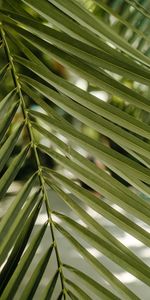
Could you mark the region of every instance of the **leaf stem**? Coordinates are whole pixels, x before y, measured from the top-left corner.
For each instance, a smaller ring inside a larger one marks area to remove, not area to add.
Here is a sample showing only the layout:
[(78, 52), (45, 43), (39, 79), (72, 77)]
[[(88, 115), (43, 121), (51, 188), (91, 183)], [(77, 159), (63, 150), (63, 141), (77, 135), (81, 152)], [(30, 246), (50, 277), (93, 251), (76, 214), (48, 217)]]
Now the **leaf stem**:
[(32, 126), (26, 109), (26, 105), (22, 94), (21, 85), (19, 81), (19, 78), (16, 72), (15, 66), (14, 64), (12, 55), (11, 55), (9, 47), (6, 39), (4, 30), (1, 27), (1, 33), (4, 44), (5, 53), (9, 64), (10, 64), (11, 68), (11, 72), (14, 84), (17, 89), (18, 94), (20, 99), (20, 104), (22, 111), (23, 116), (26, 126), (31, 144), (34, 154), (36, 162), (39, 177), (39, 181), (41, 186), (41, 190), (43, 195), (43, 199), (45, 203), (47, 214), (49, 221), (52, 240), (54, 244), (54, 246), (56, 257), (57, 264), (60, 275), (62, 290), (64, 298), (64, 300), (66, 300), (66, 291), (64, 281), (64, 277), (62, 269), (62, 265), (63, 265), (61, 261), (58, 249), (54, 234), (53, 223), (51, 215), (51, 210), (49, 206), (49, 203), (47, 194), (45, 186), (45, 182), (42, 176), (42, 168), (34, 139), (33, 131), (32, 130)]

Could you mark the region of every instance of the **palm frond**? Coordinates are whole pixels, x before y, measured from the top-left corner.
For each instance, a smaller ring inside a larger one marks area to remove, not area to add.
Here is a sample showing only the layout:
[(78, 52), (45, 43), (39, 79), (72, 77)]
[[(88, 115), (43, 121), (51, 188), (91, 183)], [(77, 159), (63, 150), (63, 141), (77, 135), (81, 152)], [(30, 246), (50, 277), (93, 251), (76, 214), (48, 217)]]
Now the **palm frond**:
[[(148, 1), (107, 1), (91, 0), (87, 1), (69, 0), (29, 0), (7, 0), (0, 8), (0, 54), (2, 58), (0, 73), (0, 84), (4, 91), (1, 95), (0, 106), (0, 197), (3, 203), (19, 174), (24, 178), (20, 190), (1, 219), (0, 232), (0, 291), (1, 299), (32, 299), (38, 295), (42, 299), (102, 299), (135, 300), (144, 299), (144, 295), (138, 295), (135, 289), (131, 289), (115, 276), (114, 271), (104, 262), (89, 252), (86, 244), (104, 256), (116, 266), (136, 277), (145, 286), (150, 286), (150, 270), (149, 266), (100, 221), (96, 219), (87, 209), (91, 210), (115, 226), (143, 243), (146, 247), (150, 247), (150, 235), (146, 226), (150, 226), (150, 203), (141, 196), (150, 197), (150, 122), (145, 120), (143, 116), (149, 116), (150, 108), (149, 98), (150, 80), (149, 36), (150, 20), (147, 10), (149, 6)], [(75, 265), (74, 260), (71, 264), (63, 258), (62, 248), (59, 241), (59, 234), (65, 243), (69, 243), (86, 261), (90, 271), (86, 272)], [(26, 279), (26, 272), (30, 270), (44, 236), (49, 239), (48, 246), (37, 261), (30, 278)], [(122, 149), (123, 153), (105, 144), (101, 139), (92, 137), (81, 130), (82, 126), (90, 128), (98, 137), (102, 136)], [(65, 209), (53, 207), (48, 190), (53, 190), (63, 205), (71, 211), (71, 215), (67, 215)], [(42, 208), (46, 213), (46, 218), (35, 233), (36, 223)], [(107, 93), (108, 101), (104, 102), (90, 92), (94, 90)], [(81, 153), (81, 149), (103, 164), (104, 168), (100, 168)], [(66, 71), (66, 77), (56, 73), (52, 66), (55, 61)], [(77, 76), (85, 80), (88, 86), (86, 90), (79, 88), (75, 82)], [(54, 170), (42, 161), (41, 154), (53, 161), (57, 167)], [(127, 110), (111, 103), (115, 101), (133, 109), (136, 114), (129, 114)], [(22, 176), (28, 159), (32, 170), (26, 178)], [(48, 280), (40, 292), (46, 268), (49, 270)], [(59, 171), (65, 169), (73, 174), (73, 179)], [(97, 280), (89, 274), (94, 270)], [(23, 290), (17, 292), (23, 280)], [(88, 190), (79, 183), (83, 183), (91, 189)], [(132, 188), (127, 187), (124, 182), (128, 183)], [(15, 152), (18, 146), (20, 154)], [(72, 214), (81, 220), (81, 224)], [(47, 140), (47, 146), (42, 140)], [(70, 122), (69, 117), (75, 122)]]

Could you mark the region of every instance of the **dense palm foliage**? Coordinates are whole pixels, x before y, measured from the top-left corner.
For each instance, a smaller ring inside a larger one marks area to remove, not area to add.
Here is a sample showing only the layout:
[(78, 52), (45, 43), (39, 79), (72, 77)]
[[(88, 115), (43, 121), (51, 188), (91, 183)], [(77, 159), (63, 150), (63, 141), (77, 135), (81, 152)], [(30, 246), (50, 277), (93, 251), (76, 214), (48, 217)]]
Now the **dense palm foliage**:
[[(49, 272), (49, 281), (40, 294), (39, 299), (54, 299), (53, 292), (55, 292), (55, 299), (111, 299), (137, 300), (141, 298), (119, 280), (107, 266), (87, 250), (85, 243), (94, 248), (120, 267), (133, 275), (143, 283), (150, 287), (150, 270), (147, 264), (101, 224), (95, 220), (93, 211), (102, 216), (120, 229), (142, 242), (146, 247), (150, 247), (150, 237), (148, 231), (141, 224), (150, 225), (150, 203), (143, 198), (150, 195), (150, 128), (149, 121), (150, 103), (149, 99), (150, 91), (150, 38), (148, 34), (150, 26), (149, 1), (144, 1), (58, 0), (2, 0), (0, 12), (1, 56), (0, 82), (1, 86), (0, 117), (0, 197), (3, 202), (17, 176), (22, 173), (28, 159), (34, 166), (25, 178), (20, 189), (2, 218), (0, 229), (0, 262), (1, 266), (0, 281), (1, 300), (15, 298), (17, 290), (32, 262), (44, 235), (48, 234), (49, 246), (42, 255), (31, 275), (24, 284), (24, 289), (20, 294), (20, 299), (32, 299), (53, 256), (55, 256), (55, 273)], [(73, 260), (72, 265), (63, 260), (57, 239), (57, 232), (64, 236), (63, 243), (69, 242), (85, 260), (89, 266), (88, 270), (95, 270), (97, 281), (81, 269), (76, 268)], [(53, 189), (58, 196), (80, 219), (82, 223), (66, 215), (64, 211), (52, 207), (48, 190)], [(86, 90), (79, 88), (69, 76), (61, 76), (49, 65), (55, 61), (67, 72), (85, 80), (88, 85)], [(32, 233), (41, 208), (46, 210), (47, 218), (36, 233)], [(80, 130), (82, 126), (86, 126), (99, 136), (106, 136), (109, 146), (99, 138), (95, 138)], [(110, 100), (105, 102), (93, 95), (90, 91), (104, 91)], [(53, 168), (48, 164), (43, 163), (42, 154), (58, 164), (61, 169)], [(101, 169), (95, 163), (84, 156), (82, 150), (106, 167)], [(60, 173), (64, 169), (70, 171), (73, 177)], [(110, 146), (112, 142), (116, 145), (115, 150)], [(82, 125), (75, 127), (75, 121)], [(19, 146), (19, 152), (15, 151)], [(124, 109), (119, 108), (124, 105)]]

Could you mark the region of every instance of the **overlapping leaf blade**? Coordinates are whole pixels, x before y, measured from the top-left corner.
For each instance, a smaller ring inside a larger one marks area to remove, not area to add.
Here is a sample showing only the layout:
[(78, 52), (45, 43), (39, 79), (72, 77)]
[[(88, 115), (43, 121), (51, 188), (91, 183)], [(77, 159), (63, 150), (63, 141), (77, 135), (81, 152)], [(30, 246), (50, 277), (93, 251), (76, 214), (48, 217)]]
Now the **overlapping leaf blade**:
[[(39, 1), (33, 0), (11, 1), (7, 0), (7, 9), (0, 9), (1, 24), (3, 41), (2, 45), (7, 61), (0, 73), (1, 78), (7, 73), (10, 77), (15, 86), (0, 103), (0, 116), (1, 120), (0, 133), (1, 146), (0, 153), (0, 170), (4, 167), (19, 139), (24, 125), (30, 142), (12, 162), (0, 180), (0, 195), (2, 200), (25, 160), (30, 148), (34, 157), (37, 171), (24, 186), (2, 219), (0, 232), (2, 269), (1, 276), (3, 281), (1, 293), (3, 289), (2, 299), (12, 299), (33, 258), (46, 229), (47, 224), (43, 225), (35, 238), (31, 236), (30, 245), (25, 249), (28, 240), (43, 202), (46, 204), (47, 218), (50, 223), (50, 232), (57, 260), (56, 271), (50, 280), (42, 295), (42, 299), (52, 298), (59, 276), (61, 281), (61, 286), (58, 299), (91, 299), (86, 290), (81, 289), (80, 285), (64, 277), (64, 268), (69, 269), (76, 273), (78, 280), (82, 279), (92, 288), (92, 292), (104, 299), (119, 299), (115, 294), (120, 295), (120, 299), (135, 300), (140, 299), (132, 291), (123, 284), (98, 260), (87, 251), (75, 238), (76, 234), (80, 236), (92, 246), (97, 249), (148, 285), (150, 285), (149, 277), (149, 267), (123, 245), (77, 203), (72, 196), (66, 194), (63, 190), (65, 188), (87, 205), (126, 232), (131, 234), (149, 247), (150, 243), (149, 233), (129, 218), (134, 217), (150, 225), (149, 204), (122, 184), (89, 161), (75, 150), (76, 144), (100, 160), (110, 169), (140, 191), (149, 196), (150, 190), (149, 154), (150, 126), (121, 110), (92, 96), (89, 91), (83, 91), (67, 80), (55, 75), (43, 62), (45, 54), (51, 61), (55, 60), (79, 75), (95, 87), (140, 109), (150, 112), (149, 97), (132, 87), (128, 88), (124, 82), (115, 80), (112, 74), (116, 73), (133, 81), (144, 83), (144, 91), (148, 91), (150, 80), (148, 49), (147, 20), (146, 4), (141, 5), (136, 2), (127, 1), (127, 11), (116, 14), (111, 7), (122, 7), (113, 0), (110, 8), (103, 3), (98, 3), (107, 13), (115, 17), (133, 31), (128, 43), (124, 37), (126, 27), (122, 32), (122, 36), (115, 31), (115, 26), (106, 25), (105, 18), (98, 19), (93, 12), (87, 10), (76, 0)], [(104, 288), (82, 272), (71, 268), (61, 263), (57, 242), (55, 236), (54, 225), (73, 245), (77, 250), (114, 288), (114, 295)], [(110, 138), (130, 154), (130, 159), (78, 131), (52, 108), (52, 103), (81, 122)], [(38, 152), (41, 151), (55, 160), (59, 166), (71, 171), (76, 177), (104, 196), (109, 200), (107, 205), (104, 199), (100, 200), (90, 192), (79, 186), (70, 179), (42, 166)], [(57, 217), (53, 223), (51, 216), (52, 212), (46, 190), (47, 183), (59, 196), (86, 224), (85, 228), (58, 210), (52, 213)], [(40, 270), (44, 271), (52, 251), (51, 246), (37, 265), (31, 279), (25, 287), (22, 297), (26, 299), (33, 296), (39, 285), (41, 277)], [(49, 149), (41, 144), (37, 146), (34, 134), (35, 130), (44, 136), (53, 144), (55, 149)], [(36, 104), (45, 110), (46, 115), (32, 110), (27, 110), (26, 96), (33, 100)], [(22, 120), (18, 128), (9, 136), (10, 123), (15, 121), (17, 110), (22, 113)], [(127, 217), (112, 207), (113, 202), (124, 209)], [(138, 35), (144, 39), (139, 41), (136, 48), (131, 44), (138, 39)], [(58, 138), (57, 134), (61, 134), (68, 139), (65, 143)], [(11, 46), (16, 45), (18, 50), (14, 58)], [(25, 75), (27, 70), (34, 74), (35, 79)], [(32, 194), (32, 188), (37, 184), (37, 192)], [(34, 54), (37, 50), (40, 54), (41, 60)], [(45, 129), (45, 124), (49, 126), (50, 132)], [(57, 222), (57, 218), (61, 219), (61, 225)], [(60, 150), (64, 155), (58, 153), (56, 149)], [(135, 9), (129, 10), (131, 4)], [(124, 19), (128, 11), (129, 17)], [(22, 74), (18, 76), (18, 68)], [(143, 48), (146, 52), (139, 52)], [(72, 234), (68, 233), (72, 227)], [(12, 72), (6, 73), (9, 68)]]
[(14, 275), (10, 280), (8, 283), (7, 287), (4, 291), (1, 297), (1, 299), (12, 299), (12, 298), (16, 293), (17, 289), (29, 266), (34, 256), (40, 242), (45, 232), (47, 225), (48, 224), (44, 224), (33, 239), (32, 240), (31, 244), (29, 246), (23, 256), (15, 271)]
[(49, 259), (50, 259), (52, 253), (53, 247), (53, 245), (51, 245), (49, 249), (46, 252), (38, 263), (35, 270), (34, 271), (22, 294), (21, 297), (23, 299), (29, 299), (33, 298), (34, 295), (41, 279), (46, 267), (47, 267)]
[[(7, 297), (13, 297), (13, 296), (16, 292), (16, 288), (20, 287), (17, 285), (18, 280), (22, 279), (26, 271), (26, 266), (24, 266), (24, 270), (23, 270), (16, 272), (14, 278), (12, 275), (16, 270), (16, 268), (20, 269), (20, 265), (18, 265), (19, 262), (23, 252), (26, 246), (32, 231), (42, 203), (40, 200), (35, 206), (31, 214), (25, 223), (19, 234), (17, 239), (14, 245), (14, 247), (11, 253), (6, 262), (4, 260), (4, 264), (0, 275), (1, 279), (1, 295), (2, 293), (11, 294)], [(30, 264), (30, 260), (28, 260), (27, 264), (29, 265)], [(8, 283), (10, 287), (10, 288), (7, 287)], [(16, 286), (14, 289), (14, 284), (16, 284)], [(33, 245), (30, 245), (30, 249), (31, 247)], [(22, 263), (23, 265), (23, 260)]]

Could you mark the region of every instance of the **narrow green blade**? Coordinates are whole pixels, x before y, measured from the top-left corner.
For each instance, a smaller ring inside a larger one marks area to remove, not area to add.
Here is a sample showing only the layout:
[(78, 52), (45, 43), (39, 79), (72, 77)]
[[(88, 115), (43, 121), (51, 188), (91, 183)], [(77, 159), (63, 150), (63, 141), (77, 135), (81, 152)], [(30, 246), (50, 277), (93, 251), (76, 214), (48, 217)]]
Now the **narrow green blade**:
[(121, 252), (115, 247), (111, 244), (111, 248), (109, 242), (100, 237), (92, 231), (87, 228), (86, 228), (70, 218), (66, 216), (59, 213), (55, 214), (59, 217), (59, 219), (64, 221), (69, 229), (72, 228), (73, 232), (77, 232), (81, 237), (84, 241), (88, 242), (89, 244), (111, 260), (120, 266), (128, 272), (129, 272), (134, 276), (135, 276), (149, 286), (150, 286), (150, 271), (149, 267), (145, 264), (143, 267), (142, 264), (142, 260), (141, 262), (141, 266), (138, 264), (134, 263), (133, 259)]
[(2, 243), (2, 241), (5, 236), (11, 227), (11, 226), (15, 220), (19, 212), (27, 198), (31, 190), (35, 184), (37, 178), (37, 174), (34, 174), (27, 182), (18, 194), (11, 205), (7, 211), (7, 213), (2, 219), (0, 225), (0, 243)]
[(44, 234), (47, 227), (47, 224), (44, 224), (38, 232), (34, 237), (31, 242), (31, 243), (25, 252), (18, 265), (13, 276), (8, 283), (1, 297), (2, 300), (7, 299), (11, 300), (14, 296), (16, 293), (20, 283), (24, 276), (33, 258), (40, 243), (42, 239)]
[(51, 298), (53, 294), (53, 292), (55, 288), (59, 274), (58, 269), (49, 283), (48, 283), (43, 292), (41, 296), (41, 299), (46, 300), (52, 299)]
[(90, 192), (79, 186), (70, 180), (59, 174), (55, 175), (53, 171), (53, 175), (52, 174), (51, 175), (51, 180), (49, 181), (48, 177), (45, 177), (46, 182), (51, 186), (51, 182), (53, 185), (52, 179), (54, 175), (56, 181), (58, 177), (59, 178), (57, 182), (62, 186), (65, 187), (78, 198), (82, 200), (84, 203), (88, 205), (98, 213), (115, 224), (120, 228), (127, 232), (142, 242), (149, 247), (150, 247), (150, 234), (145, 230), (122, 214), (120, 213), (110, 206), (105, 202), (100, 200)]
[(0, 199), (2, 199), (10, 185), (15, 178), (22, 165), (25, 160), (27, 154), (29, 150), (29, 146), (26, 146), (17, 157), (16, 156), (12, 163), (2, 177), (0, 181)]
[[(110, 246), (111, 248), (111, 245), (117, 247), (117, 250), (121, 251), (123, 257), (125, 254), (127, 258), (131, 258), (131, 262), (134, 261), (135, 265), (135, 267), (143, 268), (143, 273), (144, 272), (146, 272), (144, 270), (148, 270), (147, 265), (142, 262), (137, 256), (124, 245), (120, 242), (99, 223), (87, 213), (86, 212), (86, 211), (73, 200), (72, 201), (72, 197), (67, 194), (66, 194), (57, 187), (55, 186), (53, 186), (54, 189), (60, 197), (74, 212), (83, 220), (90, 230), (94, 230), (94, 233), (96, 230), (97, 235), (101, 237), (110, 244)], [(58, 215), (59, 218), (59, 214), (58, 213), (54, 211), (54, 214)]]
[(84, 248), (73, 236), (69, 234), (70, 233), (63, 228), (63, 227), (58, 224), (54, 223), (56, 227), (74, 246), (81, 255), (85, 258), (96, 268), (97, 272), (105, 278), (107, 282), (109, 282), (119, 293), (120, 294), (127, 300), (140, 300), (138, 296), (137, 296), (123, 284), (105, 267), (104, 267), (102, 263), (101, 263)]
[[(8, 299), (12, 299), (11, 296), (11, 291), (12, 293), (12, 297), (19, 285), (17, 282), (19, 283), (22, 279), (26, 270), (26, 266), (28, 269), (28, 265), (30, 264), (32, 258), (26, 262), (27, 266), (24, 265), (24, 267), (23, 272), (19, 271), (21, 267), (20, 262), (19, 264), (22, 254), (26, 246), (32, 231), (35, 224), (35, 222), (41, 207), (42, 201), (41, 201), (37, 203), (38, 204), (34, 207), (33, 211), (27, 220), (25, 224), (21, 230), (13, 249), (8, 259), (3, 267), (2, 271), (0, 275), (1, 281), (0, 294), (5, 293), (3, 294), (8, 293), (7, 295), (8, 295)], [(14, 273), (15, 271), (15, 276), (11, 277)], [(10, 290), (9, 292), (8, 286), (9, 284)], [(16, 274), (16, 267), (18, 271)], [(16, 288), (14, 286), (16, 283)], [(7, 299), (7, 297), (5, 298), (3, 299)], [(10, 291), (10, 296), (9, 294)]]
[(77, 269), (69, 265), (64, 264), (63, 267), (65, 268), (77, 276), (77, 279), (81, 281), (92, 291), (100, 298), (98, 299), (111, 300), (120, 300), (120, 298), (119, 298), (107, 289), (105, 288), (96, 281), (94, 280), (90, 277), (84, 273)]
[(4, 118), (3, 119), (1, 123), (0, 132), (0, 141), (2, 140), (8, 128), (11, 123), (11, 122), (15, 115), (18, 108), (18, 103), (14, 103), (16, 104), (12, 105), (11, 109), (6, 113)]
[(13, 90), (6, 95), (1, 101), (0, 104), (0, 119), (2, 119), (2, 118), (8, 109), (10, 109), (11, 106), (15, 99), (16, 95), (16, 89)]
[(15, 131), (11, 134), (3, 145), (0, 149), (0, 171), (2, 170), (10, 156), (10, 154), (11, 154), (13, 150), (16, 145), (18, 139), (22, 131), (24, 124), (22, 124), (18, 126)]
[(0, 264), (4, 262), (7, 256), (11, 250), (14, 243), (17, 238), (20, 231), (26, 220), (29, 216), (36, 202), (40, 202), (38, 201), (39, 197), (39, 192), (33, 194), (33, 196), (28, 199), (26, 203), (23, 207), (18, 215), (12, 224), (7, 233), (3, 238), (3, 240), (0, 247)]
[[(21, 299), (32, 299), (37, 289), (42, 278), (42, 276), (47, 266), (52, 253), (53, 247), (53, 245), (51, 245), (44, 255), (42, 257), (38, 263), (30, 279), (26, 285), (24, 290), (22, 294), (21, 295)], [(42, 299), (44, 299), (43, 297)]]
[(65, 281), (72, 289), (73, 287), (73, 289), (77, 294), (80, 298), (78, 299), (85, 300), (92, 300), (92, 298), (88, 296), (88, 294), (83, 291), (80, 287), (70, 280), (69, 279), (65, 279)]

